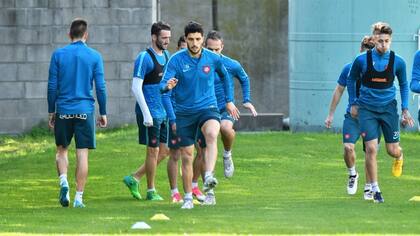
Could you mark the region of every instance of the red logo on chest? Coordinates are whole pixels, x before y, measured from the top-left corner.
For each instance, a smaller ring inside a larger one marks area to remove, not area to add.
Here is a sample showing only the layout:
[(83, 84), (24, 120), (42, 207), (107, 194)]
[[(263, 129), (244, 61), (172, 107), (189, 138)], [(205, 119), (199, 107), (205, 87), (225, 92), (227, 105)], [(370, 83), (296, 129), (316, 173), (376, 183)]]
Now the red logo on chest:
[(209, 66), (203, 66), (203, 72), (207, 74), (209, 73), (211, 69), (210, 68)]

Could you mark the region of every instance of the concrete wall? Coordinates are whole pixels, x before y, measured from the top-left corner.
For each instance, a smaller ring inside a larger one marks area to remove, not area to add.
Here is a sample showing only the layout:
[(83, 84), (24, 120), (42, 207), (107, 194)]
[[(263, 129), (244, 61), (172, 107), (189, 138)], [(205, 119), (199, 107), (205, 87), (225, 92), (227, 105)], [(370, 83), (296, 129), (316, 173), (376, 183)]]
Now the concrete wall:
[(117, 125), (129, 122), (134, 122), (134, 101), (130, 91), (133, 63), (136, 56), (140, 51), (150, 44), (150, 27), (156, 16), (155, 11), (155, 1), (149, 0), (0, 0), (0, 133), (20, 133), (29, 129), (47, 117), (47, 108), (46, 93), (50, 55), (55, 48), (66, 45), (69, 41), (66, 35), (71, 21), (76, 17), (82, 17), (88, 20), (89, 26), (89, 36), (88, 45), (102, 53), (105, 64), (105, 76), (108, 92), (108, 112), (110, 125)]
[[(288, 0), (218, 0), (218, 25), (225, 38), (225, 45), (224, 54), (239, 60), (247, 72), (251, 80), (251, 85), (253, 102), (258, 112), (263, 113), (283, 113), (287, 116), (289, 112), (288, 54)], [(179, 36), (183, 34), (183, 28), (188, 21), (195, 20), (203, 24), (206, 32), (212, 28), (212, 0), (207, 0), (198, 2), (194, 0), (178, 0), (176, 5), (171, 1), (161, 1), (161, 19), (170, 23), (173, 28), (172, 34), (173, 38), (172, 47), (174, 50)], [(235, 95), (238, 106), (243, 99), (237, 82)]]

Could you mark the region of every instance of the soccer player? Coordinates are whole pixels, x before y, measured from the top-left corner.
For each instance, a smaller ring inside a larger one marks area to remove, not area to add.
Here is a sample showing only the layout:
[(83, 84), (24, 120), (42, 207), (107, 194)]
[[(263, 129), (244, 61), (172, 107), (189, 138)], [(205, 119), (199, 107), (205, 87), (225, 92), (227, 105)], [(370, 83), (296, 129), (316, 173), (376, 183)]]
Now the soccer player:
[[(178, 163), (180, 156), (178, 141), (178, 137), (176, 134), (176, 118), (174, 112), (176, 105), (174, 102), (174, 96), (172, 96), (172, 91), (163, 94), (163, 103), (168, 116), (169, 124), (169, 135), (168, 139), (169, 155), (169, 159), (167, 165), (167, 170), (168, 176), (171, 192), (171, 197), (172, 203), (182, 203), (183, 201), (182, 197), (177, 187), (178, 167)], [(194, 178), (197, 172), (194, 172), (192, 190), (193, 195), (198, 201), (203, 202), (205, 198), (204, 194), (200, 190), (197, 183), (194, 186)], [(177, 46), (178, 51), (186, 48), (185, 36), (181, 36), (178, 41)], [(195, 164), (198, 163), (202, 166), (202, 162), (198, 162), (197, 157), (194, 161), (194, 170), (196, 170)], [(202, 173), (200, 172), (198, 176)]]
[[(420, 93), (420, 50), (418, 50), (415, 55), (414, 57), (412, 71), (412, 79), (410, 83), (410, 88), (413, 92), (418, 93)], [(420, 109), (418, 112), (418, 120), (420, 124)], [(404, 123), (403, 124), (404, 126)]]
[(180, 36), (179, 40), (178, 38), (177, 47), (177, 51), (178, 51), (182, 49), (187, 48), (187, 44), (185, 40), (185, 36)]
[(84, 208), (83, 198), (84, 188), (87, 180), (88, 172), (88, 155), (89, 149), (96, 149), (95, 130), (95, 110), (94, 106), (95, 100), (92, 93), (93, 87), (93, 83), (95, 83), (96, 93), (99, 106), (99, 116), (97, 121), (100, 127), (107, 127), (106, 104), (106, 88), (104, 78), (103, 60), (99, 53), (85, 44), (88, 37), (87, 26), (87, 21), (77, 18), (71, 22), (69, 35), (71, 44), (56, 50), (52, 54), (49, 71), (47, 100), (48, 98), (49, 127), (54, 129), (55, 140), (57, 148), (56, 157), (56, 165), (60, 183), (59, 203), (64, 207), (68, 207), (70, 203), (69, 190), (69, 186), (67, 178), (68, 164), (68, 149), (74, 135), (76, 146), (76, 192), (73, 204), (74, 208)]
[[(357, 192), (358, 180), (359, 176), (356, 170), (355, 164), (356, 160), (355, 144), (360, 136), (360, 132), (359, 123), (357, 119), (351, 117), (350, 112), (350, 103), (348, 103), (342, 129), (343, 136), (344, 156), (344, 160), (347, 167), (349, 176), (347, 186), (347, 194), (353, 195)], [(334, 118), (334, 113), (338, 104), (339, 103), (347, 84), (347, 79), (352, 63), (347, 63), (344, 67), (340, 75), (330, 103), (329, 113), (325, 121), (325, 126), (330, 129)], [(373, 36), (365, 36), (361, 42), (360, 51), (361, 53), (367, 50), (374, 48), (374, 41)], [(372, 200), (373, 198), (371, 190), (370, 181), (366, 172), (366, 181), (364, 195), (365, 200)], [(357, 91), (361, 87), (359, 82), (357, 85)], [(354, 100), (349, 95), (349, 102)]]
[[(402, 118), (408, 125), (413, 126), (413, 120), (408, 110), (408, 85), (406, 77), (406, 66), (404, 60), (390, 49), (392, 38), (392, 29), (388, 24), (384, 23), (375, 36), (375, 48), (360, 55), (353, 62), (348, 78), (348, 89), (350, 97), (355, 98), (351, 103), (351, 114), (353, 118), (358, 117), (362, 135), (366, 149), (366, 166), (367, 172), (371, 181), (374, 202), (379, 203), (384, 202), (377, 180), (377, 163), (376, 159), (379, 134), (380, 127), (384, 135), (385, 143), (388, 154), (394, 158), (392, 169), (393, 176), (398, 177), (402, 175), (403, 157), (403, 153), (399, 143), (399, 122), (396, 98), (396, 89), (394, 85), (394, 77), (398, 77), (401, 98)], [(359, 80), (361, 81), (360, 94), (357, 99), (355, 83)]]
[[(233, 95), (231, 91), (232, 82), (223, 64), (220, 56), (208, 50), (203, 48), (203, 30), (202, 25), (196, 22), (189, 22), (184, 29), (184, 33), (187, 43), (187, 50), (182, 50), (174, 54), (168, 62), (161, 84), (162, 92), (166, 92), (173, 89), (174, 97), (174, 101), (176, 105), (176, 131), (178, 136), (182, 161), (183, 183), (185, 195), (184, 200), (183, 209), (189, 209), (193, 208), (192, 194), (192, 167), (194, 146), (197, 130), (201, 129), (206, 140), (207, 146), (205, 155), (206, 159), (206, 164), (204, 190), (207, 192), (212, 189), (217, 185), (217, 180), (213, 173), (217, 157), (217, 138), (220, 127), (220, 116), (217, 107), (217, 101), (215, 95), (214, 85), (215, 73), (218, 73), (223, 81), (226, 93), (226, 109), (236, 120), (239, 116), (239, 112), (233, 103)], [(209, 194), (205, 197), (214, 198), (214, 195), (209, 196)]]
[[(166, 146), (167, 140), (167, 122), (166, 113), (162, 103), (162, 97), (159, 84), (162, 78), (163, 69), (168, 61), (169, 55), (167, 48), (169, 44), (171, 36), (171, 28), (167, 23), (159, 21), (153, 24), (151, 28), (151, 32), (152, 46), (143, 51), (139, 54), (135, 62), (132, 89), (137, 102), (135, 110), (139, 132), (139, 143), (147, 146), (146, 156), (144, 165), (146, 170), (147, 184), (147, 200), (164, 200), (157, 192), (155, 188), (155, 180), (156, 168), (159, 162), (167, 156), (168, 151)], [(142, 199), (138, 189), (141, 174), (144, 167), (140, 166), (136, 172), (131, 175), (125, 176), (123, 180), (134, 198)]]
[[(254, 117), (257, 116), (257, 112), (251, 102), (250, 83), (248, 76), (239, 62), (224, 55), (222, 53), (224, 46), (222, 35), (217, 31), (212, 30), (207, 34), (206, 41), (206, 47), (210, 50), (220, 55), (221, 55), (223, 63), (231, 77), (236, 77), (241, 85), (243, 98), (243, 107), (249, 110)], [(232, 177), (234, 172), (234, 165), (232, 159), (232, 147), (235, 136), (235, 131), (233, 127), (235, 120), (230, 116), (226, 110), (225, 95), (224, 89), (219, 77), (216, 77), (215, 82), (215, 91), (218, 105), (221, 115), (220, 131), (224, 149), (223, 157), (224, 169), (224, 175), (228, 178)]]

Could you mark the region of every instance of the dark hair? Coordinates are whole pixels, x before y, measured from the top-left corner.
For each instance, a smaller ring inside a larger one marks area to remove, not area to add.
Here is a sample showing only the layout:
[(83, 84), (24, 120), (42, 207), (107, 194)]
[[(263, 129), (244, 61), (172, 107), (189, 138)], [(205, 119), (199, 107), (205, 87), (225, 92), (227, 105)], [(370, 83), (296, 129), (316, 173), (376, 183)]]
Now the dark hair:
[(181, 36), (178, 41), (177, 43), (178, 49), (181, 45), (181, 43), (185, 43), (186, 41), (185, 40), (185, 36)]
[(208, 39), (217, 40), (221, 40), (219, 41), (223, 42), (223, 38), (220, 32), (219, 32), (215, 30), (210, 30), (212, 31), (209, 31), (206, 37), (206, 41), (205, 39), (206, 43)]
[(78, 18), (77, 18), (73, 20), (70, 27), (70, 31), (69, 33), (71, 38), (74, 39), (78, 38), (82, 38), (85, 33), (87, 30), (87, 23), (84, 19)]
[(391, 27), (387, 24), (385, 24), (381, 26), (378, 32), (378, 34), (387, 34), (391, 36), (392, 35), (392, 31)]
[(190, 21), (185, 27), (184, 30), (184, 34), (186, 38), (190, 33), (201, 33), (199, 34), (204, 35), (204, 31), (202, 26), (201, 24), (194, 21)]
[(168, 23), (161, 21), (157, 22), (156, 22), (152, 25), (151, 30), (151, 35), (154, 35), (159, 36), (159, 35), (162, 30), (166, 30), (170, 31), (171, 29), (170, 25)]
[(376, 46), (375, 45), (373, 41), (373, 36), (364, 36), (361, 42), (361, 49), (363, 50), (367, 50), (372, 49)]

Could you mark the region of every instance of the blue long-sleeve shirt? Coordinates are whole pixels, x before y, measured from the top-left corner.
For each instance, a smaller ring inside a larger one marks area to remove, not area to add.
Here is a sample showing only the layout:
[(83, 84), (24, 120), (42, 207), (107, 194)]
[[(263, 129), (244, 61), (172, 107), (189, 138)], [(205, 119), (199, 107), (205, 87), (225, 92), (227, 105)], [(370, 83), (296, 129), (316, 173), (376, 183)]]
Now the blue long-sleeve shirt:
[(414, 57), (412, 71), (412, 78), (410, 84), (410, 88), (413, 92), (420, 93), (420, 50), (418, 50), (415, 55)]
[(175, 77), (179, 80), (176, 86), (173, 90), (174, 102), (176, 105), (176, 113), (191, 114), (204, 109), (215, 108), (217, 109), (217, 103), (214, 86), (215, 73), (218, 73), (223, 82), (226, 94), (226, 102), (233, 102), (232, 85), (232, 81), (227, 71), (222, 62), (221, 56), (203, 48), (200, 58), (191, 57), (186, 49), (177, 52), (171, 57), (166, 67), (161, 84), (161, 88), (163, 92), (168, 80)]
[[(347, 85), (347, 80), (352, 64), (353, 63), (349, 63), (345, 65), (341, 72), (339, 77), (337, 81), (338, 84), (344, 87), (348, 86)], [(351, 97), (349, 90), (347, 88), (348, 96), (348, 105), (346, 111), (348, 114), (350, 111), (351, 103), (354, 99), (355, 98)]]
[(89, 47), (81, 41), (76, 41), (62, 48), (55, 50), (52, 55), (49, 68), (48, 89), (47, 95), (48, 103), (48, 113), (56, 112), (60, 114), (76, 114), (91, 113), (94, 111), (93, 82), (95, 82), (96, 93), (99, 106), (99, 111), (101, 115), (106, 115), (106, 87), (104, 77), (103, 61), (101, 55), (95, 50)]
[[(143, 84), (142, 89), (145, 99), (147, 105), (149, 109), (150, 113), (153, 118), (166, 118), (166, 113), (162, 103), (162, 96), (160, 91), (160, 87), (159, 83), (155, 84)], [(140, 79), (144, 80), (146, 75), (151, 72), (155, 69), (155, 65), (151, 56), (147, 51), (142, 51), (137, 57), (135, 61), (133, 76), (134, 79)], [(158, 55), (152, 48), (150, 48), (156, 58), (157, 62), (161, 65), (165, 65), (167, 56), (169, 59), (169, 52), (165, 50), (162, 55)], [(139, 106), (136, 102), (136, 106), (135, 110), (136, 114), (142, 114)]]
[[(395, 85), (386, 89), (375, 89), (366, 87), (362, 84), (360, 88), (360, 94), (359, 98), (356, 98), (356, 80), (362, 79), (363, 75), (367, 70), (367, 54), (365, 52), (356, 57), (351, 68), (348, 78), (347, 85), (349, 95), (353, 100), (350, 104), (355, 104), (366, 105), (372, 107), (382, 107), (388, 104), (394, 100), (396, 95), (396, 90)], [(408, 109), (408, 84), (406, 76), (406, 65), (404, 60), (399, 55), (395, 54), (394, 69), (394, 74), (397, 76), (399, 83), (401, 99), (401, 109)], [(389, 62), (390, 54), (390, 50), (383, 54), (379, 54), (374, 48), (372, 51), (372, 59), (375, 70), (380, 71), (384, 71)]]
[[(250, 83), (249, 79), (247, 74), (241, 65), (238, 61), (224, 55), (221, 55), (223, 64), (228, 72), (231, 78), (233, 79), (233, 77), (237, 78), (240, 84), (242, 89), (243, 103), (251, 102)], [(224, 110), (226, 105), (225, 92), (223, 84), (218, 75), (216, 75), (215, 82), (215, 92), (217, 100), (219, 110)], [(234, 94), (234, 86), (232, 86), (232, 94)]]

